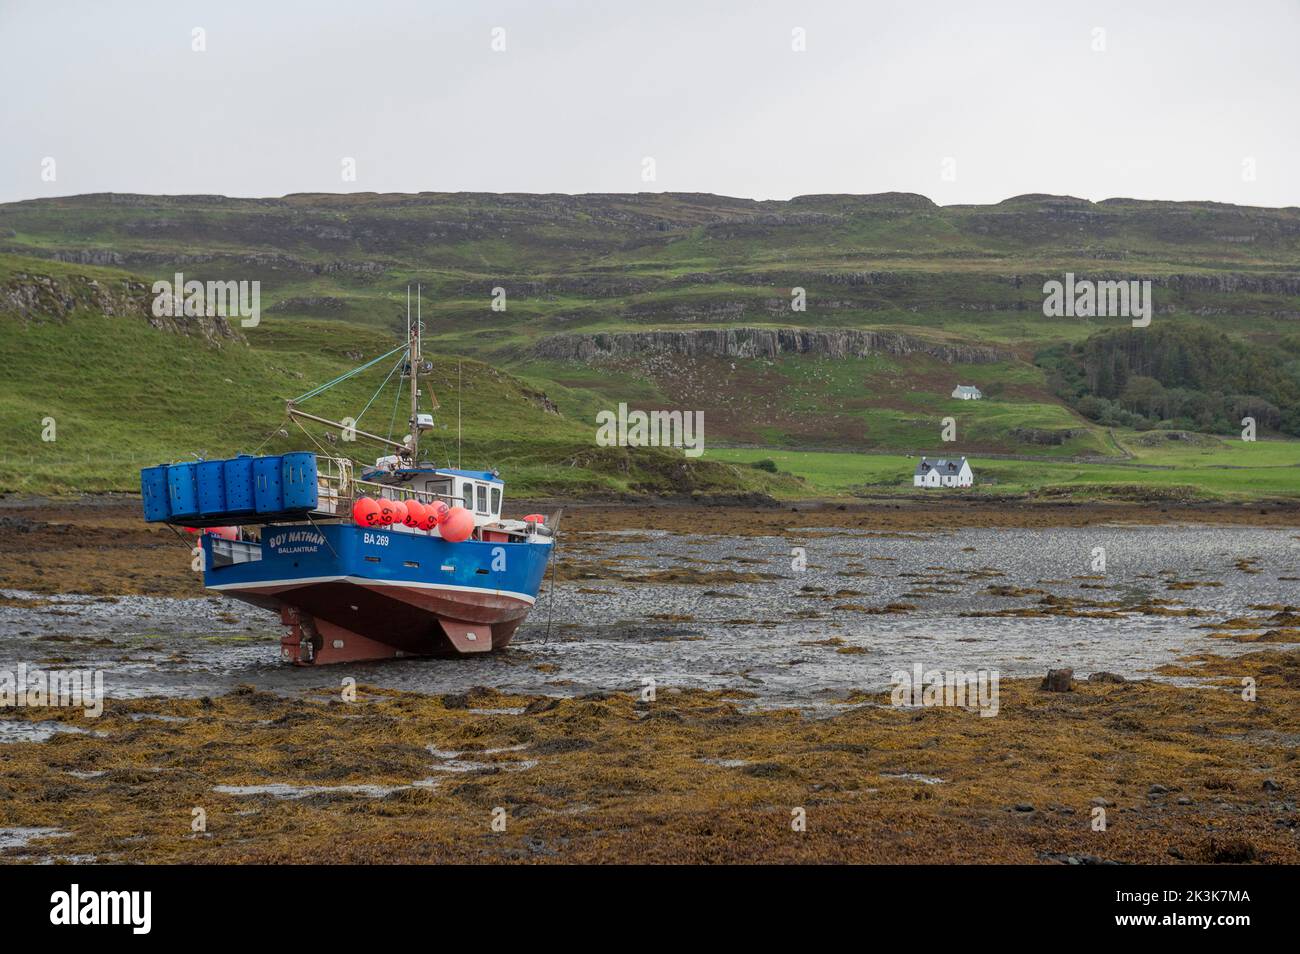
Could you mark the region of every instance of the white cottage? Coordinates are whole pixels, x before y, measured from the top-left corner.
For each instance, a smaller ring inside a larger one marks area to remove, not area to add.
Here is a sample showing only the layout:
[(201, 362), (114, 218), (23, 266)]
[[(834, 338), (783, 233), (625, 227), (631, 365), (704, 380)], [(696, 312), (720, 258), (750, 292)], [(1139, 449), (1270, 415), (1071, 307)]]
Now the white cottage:
[(955, 399), (968, 400), (977, 400), (982, 399), (982, 393), (978, 387), (974, 386), (957, 385), (951, 393), (951, 397)]
[(914, 471), (914, 486), (927, 488), (936, 487), (971, 487), (973, 483), (973, 473), (965, 456), (958, 461), (943, 459), (930, 460), (923, 456)]

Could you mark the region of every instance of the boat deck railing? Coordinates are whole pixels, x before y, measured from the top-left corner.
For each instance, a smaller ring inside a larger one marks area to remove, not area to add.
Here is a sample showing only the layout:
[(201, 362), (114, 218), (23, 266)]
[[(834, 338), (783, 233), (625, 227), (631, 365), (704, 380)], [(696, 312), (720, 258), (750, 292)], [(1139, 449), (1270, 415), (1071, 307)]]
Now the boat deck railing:
[(352, 507), (356, 500), (364, 496), (376, 498), (383, 497), (401, 501), (414, 500), (426, 505), (432, 504), (440, 500), (446, 502), (460, 500), (452, 496), (360, 479), (354, 476), (354, 463), (349, 459), (317, 455), (317, 476), (318, 504), (314, 515), (345, 517), (351, 514)]
[[(365, 496), (377, 499), (383, 497), (400, 501), (414, 500), (426, 505), (441, 501), (455, 504), (461, 502), (459, 497), (356, 478), (353, 471), (354, 463), (348, 459), (317, 455), (317, 478), (318, 504), (310, 516), (324, 519), (331, 518), (350, 520), (355, 500)], [(525, 528), (511, 525), (512, 521), (503, 526), (495, 524), (490, 528), (493, 532), (523, 539), (544, 540), (554, 536), (553, 526), (530, 523)], [(405, 530), (404, 526), (393, 526), (397, 530)]]

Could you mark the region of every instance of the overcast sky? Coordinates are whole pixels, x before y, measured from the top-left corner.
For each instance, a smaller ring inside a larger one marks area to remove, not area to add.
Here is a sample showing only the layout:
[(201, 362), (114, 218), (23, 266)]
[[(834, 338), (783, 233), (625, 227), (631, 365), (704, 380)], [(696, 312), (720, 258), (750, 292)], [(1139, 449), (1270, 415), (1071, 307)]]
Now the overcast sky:
[[(814, 193), (919, 192), (942, 204), (992, 202), (1027, 192), (1217, 201), (1269, 206), (1300, 205), (1300, 0), (1063, 3), (1040, 0), (899, 0), (552, 2), (353, 0), (349, 2), (0, 0), (0, 201), (104, 191), (268, 196), (311, 191), (710, 192), (763, 199)], [(355, 159), (356, 181), (343, 180), (343, 159)], [(493, 50), (493, 28), (503, 28), (505, 50)], [(207, 49), (194, 51), (196, 27)]]

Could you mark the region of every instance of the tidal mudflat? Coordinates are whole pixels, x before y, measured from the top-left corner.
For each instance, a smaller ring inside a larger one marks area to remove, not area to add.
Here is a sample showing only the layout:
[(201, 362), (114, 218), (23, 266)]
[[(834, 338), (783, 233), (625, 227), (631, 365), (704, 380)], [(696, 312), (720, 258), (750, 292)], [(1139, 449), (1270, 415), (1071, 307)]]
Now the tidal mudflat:
[[(996, 669), (1005, 677), (1040, 675), (1049, 667), (1070, 667), (1083, 674), (1105, 669), (1130, 678), (1162, 677), (1159, 668), (1188, 653), (1240, 649), (1240, 628), (1226, 646), (1220, 624), (1235, 619), (1253, 620), (1255, 633), (1286, 628), (1284, 607), (1300, 601), (1300, 530), (1235, 526), (1091, 526), (1087, 528), (985, 528), (906, 532), (803, 527), (795, 513), (783, 534), (736, 538), (661, 530), (573, 531), (563, 539), (553, 592), (549, 580), (509, 653), (473, 659), (400, 661), (335, 669), (293, 669), (279, 664), (277, 615), (214, 597), (48, 594), (6, 589), (0, 602), (0, 668), (23, 662), (102, 669), (109, 697), (213, 695), (246, 683), (268, 691), (294, 692), (336, 686), (344, 674), (378, 687), (427, 693), (462, 692), (480, 685), (505, 692), (565, 695), (639, 689), (644, 680), (684, 689), (744, 689), (764, 705), (814, 708), (832, 705), (849, 691), (883, 689), (894, 672), (920, 663), (937, 669)], [(187, 570), (183, 548), (155, 549), (157, 561)]]
[[(183, 547), (143, 533), (124, 560), (139, 561), (147, 540), (159, 570), (118, 592), (74, 595), (15, 586), (0, 601), (0, 667), (102, 668), (108, 701), (98, 720), (71, 710), (9, 710), (0, 743), (4, 767), (0, 855), (7, 860), (605, 860), (1300, 861), (1294, 814), (1300, 717), (1299, 529), (1237, 520), (1198, 524), (1113, 522), (1113, 515), (1074, 525), (861, 526), (862, 514), (763, 513), (736, 536), (713, 532), (726, 509), (695, 514), (693, 533), (663, 518), (605, 533), (577, 514), (564, 533), (556, 580), (507, 654), (301, 671), (279, 665), (274, 616), (190, 593)], [(889, 705), (890, 674), (920, 664), (927, 668), (1000, 671), (998, 716), (952, 707), (912, 709)], [(0, 561), (35, 560), (56, 580), (67, 558), (55, 547), (15, 556), (6, 534)], [(1043, 671), (1064, 666), (1076, 670), (1074, 692), (1040, 691)], [(356, 701), (345, 701), (343, 680), (357, 680)], [(1101, 670), (1125, 681), (1086, 682)], [(1106, 831), (1093, 831), (1096, 809), (1106, 815)]]

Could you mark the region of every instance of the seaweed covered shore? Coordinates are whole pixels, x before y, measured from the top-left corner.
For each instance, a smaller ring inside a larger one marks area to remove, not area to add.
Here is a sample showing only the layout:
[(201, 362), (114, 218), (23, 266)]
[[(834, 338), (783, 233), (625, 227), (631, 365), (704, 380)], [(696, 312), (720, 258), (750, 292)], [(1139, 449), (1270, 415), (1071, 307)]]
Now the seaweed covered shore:
[[(359, 687), (289, 698), (244, 687), (218, 698), (107, 700), (102, 718), (88, 719), (75, 710), (10, 710), (8, 719), (63, 727), (43, 740), (0, 744), (0, 827), (3, 861), (236, 862), (1030, 862), (1300, 862), (1295, 799), (1300, 786), (1300, 652), (1269, 649), (1236, 657), (1202, 656), (1179, 664), (1204, 680), (1200, 689), (1150, 682), (1077, 681), (1070, 692), (1045, 692), (1036, 680), (1003, 681), (997, 717), (957, 707), (906, 708), (890, 705), (889, 694), (851, 695), (828, 716), (750, 706), (742, 693), (660, 690), (649, 700), (640, 688), (568, 699), (506, 696), (487, 688), (443, 697)], [(1242, 679), (1254, 680), (1254, 699), (1243, 698)]]

